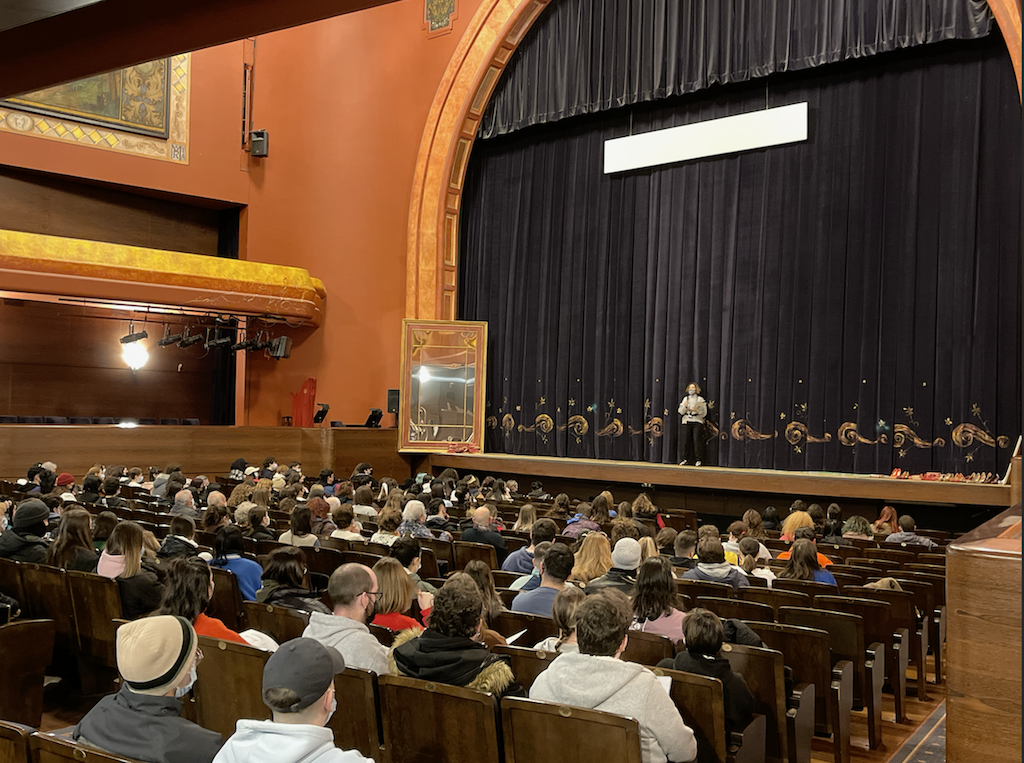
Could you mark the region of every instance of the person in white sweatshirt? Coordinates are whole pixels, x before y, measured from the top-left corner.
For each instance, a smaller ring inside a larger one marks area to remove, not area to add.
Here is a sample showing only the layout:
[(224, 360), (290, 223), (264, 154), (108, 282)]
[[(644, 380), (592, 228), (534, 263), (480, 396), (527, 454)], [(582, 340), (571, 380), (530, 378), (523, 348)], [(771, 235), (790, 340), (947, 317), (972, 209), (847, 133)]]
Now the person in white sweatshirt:
[(336, 708), (334, 676), (345, 669), (344, 660), (338, 651), (309, 638), (296, 638), (281, 645), (266, 663), (263, 676), (263, 702), (273, 711), (273, 720), (238, 720), (235, 731), (215, 757), (213, 763), (342, 763), (371, 763), (357, 751), (343, 751), (335, 747), (333, 731), (325, 727)]
[(695, 382), (691, 382), (687, 387), (685, 396), (679, 404), (678, 412), (682, 420), (683, 430), (681, 434), (683, 445), (683, 460), (680, 465), (690, 465), (701, 466), (704, 459), (705, 441), (705, 420), (708, 412), (706, 400), (700, 395), (701, 389)]
[(697, 745), (693, 732), (684, 722), (668, 693), (652, 672), (639, 664), (619, 659), (627, 644), (628, 629), (633, 620), (633, 612), (627, 597), (619, 591), (610, 589), (588, 596), (576, 611), (576, 631), (579, 653), (563, 652), (535, 680), (530, 690), (530, 698), (608, 712), (635, 718), (639, 722), (643, 763), (685, 762), (696, 759)]

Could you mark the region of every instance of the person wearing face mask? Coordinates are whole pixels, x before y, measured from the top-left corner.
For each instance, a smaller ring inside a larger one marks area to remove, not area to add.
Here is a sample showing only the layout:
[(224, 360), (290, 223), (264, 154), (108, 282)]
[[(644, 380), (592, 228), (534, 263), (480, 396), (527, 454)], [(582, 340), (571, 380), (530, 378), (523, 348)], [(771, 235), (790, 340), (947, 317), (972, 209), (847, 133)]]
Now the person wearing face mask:
[(371, 762), (356, 751), (343, 751), (334, 746), (334, 731), (325, 727), (337, 708), (335, 693), (334, 676), (345, 669), (345, 660), (339, 652), (312, 639), (300, 637), (282, 644), (266, 663), (263, 674), (263, 702), (273, 713), (273, 720), (239, 720), (234, 733), (214, 759), (214, 763), (347, 763)]
[(679, 405), (678, 412), (682, 418), (683, 428), (683, 459), (680, 465), (690, 465), (701, 466), (704, 459), (705, 436), (704, 430), (707, 413), (707, 405), (705, 399), (700, 396), (700, 387), (692, 381), (687, 387), (685, 396)]
[(196, 667), (203, 657), (194, 627), (181, 616), (159, 615), (126, 623), (118, 628), (116, 638), (116, 663), (123, 681), (119, 692), (105, 697), (86, 714), (74, 729), (73, 738), (78, 742), (129, 758), (160, 763), (210, 763), (224, 743), (221, 735), (180, 717), (183, 706), (182, 699), (196, 681)]
[(350, 563), (338, 567), (329, 578), (328, 592), (334, 607), (333, 613), (311, 612), (309, 622), (302, 635), (315, 640), (340, 652), (349, 666), (372, 671), (380, 675), (388, 674), (388, 651), (369, 630), (367, 625), (373, 617), (374, 604), (380, 593), (376, 576), (370, 568), (362, 564)]

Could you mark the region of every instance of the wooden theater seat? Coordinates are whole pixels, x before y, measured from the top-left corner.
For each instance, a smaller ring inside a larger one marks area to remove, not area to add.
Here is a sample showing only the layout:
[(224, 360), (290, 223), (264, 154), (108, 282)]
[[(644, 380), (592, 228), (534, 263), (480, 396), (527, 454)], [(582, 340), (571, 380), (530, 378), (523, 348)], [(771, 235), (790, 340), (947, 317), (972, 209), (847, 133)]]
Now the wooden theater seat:
[(671, 659), (675, 653), (675, 644), (665, 635), (630, 630), (627, 634), (627, 646), (621, 656), (622, 660), (634, 662), (651, 667), (656, 666), (661, 659)]
[(74, 611), (75, 628), (79, 653), (84, 660), (106, 668), (116, 669), (116, 655), (115, 651), (117, 622), (122, 616), (120, 590), (116, 581), (91, 573), (73, 571), (65, 573)]
[(11, 721), (0, 721), (0, 761), (7, 763), (30, 763), (29, 739), (34, 730), (29, 726)]
[(262, 684), (263, 668), (271, 653), (251, 646), (200, 636), (199, 645), (204, 655), (197, 668), (197, 680), (192, 691), (196, 721), (202, 727), (218, 732), (226, 739), (234, 732), (236, 721), (243, 718), (260, 720), (271, 718), (271, 712), (262, 701)]
[[(753, 601), (771, 606), (775, 615), (772, 619), (777, 619), (778, 610), (782, 606), (810, 606), (811, 602), (810, 596), (804, 592), (788, 591), (774, 588), (766, 589), (756, 589), (752, 587), (740, 589), (737, 593), (737, 598), (746, 601)], [(835, 589), (829, 591), (834, 593)]]
[(219, 619), (223, 622), (226, 627), (236, 632), (240, 632), (248, 628), (242, 597), (236, 576), (227, 569), (211, 566), (214, 580), (214, 592), (206, 612), (208, 616)]
[(807, 594), (812, 601), (814, 596), (822, 594), (834, 594), (838, 593), (838, 587), (827, 583), (805, 580), (798, 580), (779, 578), (773, 581), (772, 591), (776, 592), (788, 591)]
[(734, 590), (730, 584), (696, 580), (675, 580), (677, 592), (689, 596), (693, 599), (697, 599), (701, 596), (708, 596), (722, 598), (732, 598), (734, 595)]
[(0, 626), (0, 718), (35, 727), (40, 725), (43, 708), (43, 684), (46, 667), (50, 664), (53, 654), (55, 627), (52, 620), (24, 620)]
[(36, 732), (29, 739), (29, 745), (32, 763), (140, 763), (135, 759), (127, 758), (109, 753), (57, 736)]
[(61, 668), (73, 661), (78, 649), (78, 643), (71, 595), (65, 571), (50, 566), (31, 563), (18, 563), (22, 581), (24, 585), (23, 616), (38, 619), (48, 619), (53, 621), (56, 630), (55, 641), (55, 661), (59, 663)]
[(635, 719), (600, 711), (523, 698), (506, 698), (500, 703), (504, 741), (505, 763), (532, 763), (542, 761), (557, 761), (561, 763), (592, 763), (596, 761), (614, 761), (618, 763), (638, 763), (642, 762), (639, 725)]
[(735, 598), (721, 598), (700, 596), (697, 600), (695, 605), (712, 611), (721, 619), (736, 618), (734, 619), (771, 622), (775, 620), (775, 611), (770, 605), (758, 602)]
[(344, 711), (335, 713), (327, 725), (333, 732), (336, 746), (343, 750), (356, 749), (363, 755), (379, 762), (383, 760), (382, 745), (383, 741), (381, 723), (378, 678), (374, 672), (355, 668), (347, 668), (341, 673), (335, 675), (335, 690), (339, 705), (344, 707)]
[(493, 546), (482, 543), (475, 543), (464, 541), (453, 541), (454, 570), (463, 570), (470, 561), (478, 560), (487, 565), (490, 570), (498, 569), (497, 551)]
[(539, 674), (545, 670), (558, 655), (557, 652), (538, 650), (526, 646), (510, 645), (497, 645), (491, 648), (492, 653), (509, 657), (512, 671), (517, 681), (524, 689), (528, 691)]
[(496, 616), (490, 626), (494, 630), (507, 638), (523, 630), (527, 631), (516, 641), (516, 644), (530, 647), (551, 636), (557, 636), (558, 632), (553, 619), (548, 617), (508, 611), (503, 611)]
[(279, 644), (301, 636), (309, 620), (309, 614), (292, 608), (254, 602), (243, 602), (242, 606), (245, 616), (247, 627), (260, 631), (270, 636)]

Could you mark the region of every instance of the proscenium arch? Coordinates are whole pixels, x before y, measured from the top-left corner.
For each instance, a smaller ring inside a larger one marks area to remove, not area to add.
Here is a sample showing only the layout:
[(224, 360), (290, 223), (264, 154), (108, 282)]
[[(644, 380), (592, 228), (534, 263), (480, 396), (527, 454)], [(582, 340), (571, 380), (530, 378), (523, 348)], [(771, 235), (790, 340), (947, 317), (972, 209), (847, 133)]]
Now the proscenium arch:
[[(535, 21), (552, 0), (483, 0), (449, 62), (428, 114), (415, 169), (410, 208), (407, 249), (406, 318), (454, 320), (456, 307), (459, 217), (464, 178), (480, 121), (504, 67)], [(1022, 29), (1020, 0), (988, 0), (1004, 39), (1014, 68), (1019, 96), (1021, 92)]]

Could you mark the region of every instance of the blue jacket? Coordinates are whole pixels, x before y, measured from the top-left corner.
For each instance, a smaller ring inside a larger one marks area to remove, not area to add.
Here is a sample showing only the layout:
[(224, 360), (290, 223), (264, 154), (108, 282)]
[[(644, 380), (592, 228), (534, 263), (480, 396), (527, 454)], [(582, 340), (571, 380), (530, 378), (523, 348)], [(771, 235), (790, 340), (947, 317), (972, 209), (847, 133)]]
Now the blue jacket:
[(210, 564), (232, 572), (237, 578), (243, 601), (256, 601), (256, 593), (262, 585), (262, 566), (258, 563), (235, 554), (230, 554), (225, 559), (213, 559)]

